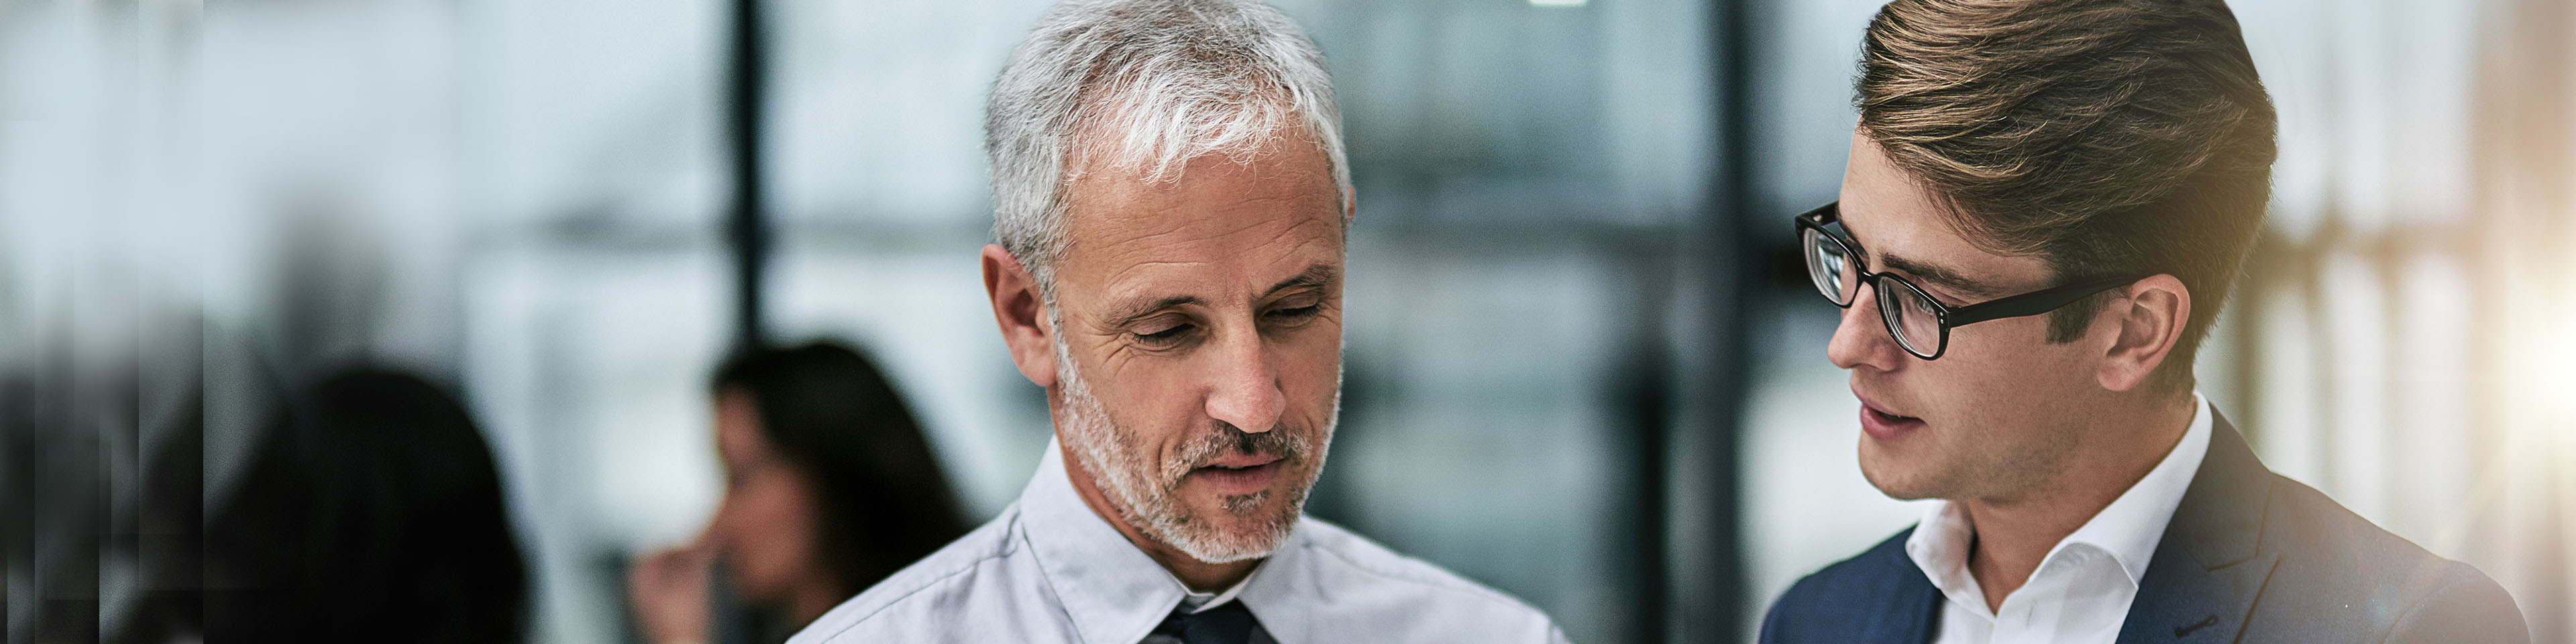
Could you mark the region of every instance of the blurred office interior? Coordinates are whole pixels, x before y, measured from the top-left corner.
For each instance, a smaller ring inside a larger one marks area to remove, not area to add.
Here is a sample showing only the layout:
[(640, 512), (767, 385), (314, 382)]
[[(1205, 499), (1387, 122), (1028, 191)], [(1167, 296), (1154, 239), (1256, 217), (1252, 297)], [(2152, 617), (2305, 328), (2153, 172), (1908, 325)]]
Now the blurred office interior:
[[(911, 400), (971, 514), (987, 518), (1017, 497), (1050, 434), (1043, 401), (1002, 352), (977, 278), (976, 252), (990, 235), (980, 118), (987, 85), (1047, 0), (908, 2), (813, 0), (69, 0), (0, 3), (0, 475), (6, 482), (7, 642), (114, 640), (154, 578), (145, 481), (166, 453), (201, 460), (193, 488), (209, 507), (226, 502), (262, 425), (262, 397), (338, 364), (391, 364), (455, 388), (488, 435), (531, 572), (531, 642), (631, 642), (623, 575), (636, 554), (691, 539), (719, 493), (707, 373), (735, 343), (840, 337), (866, 345)], [(1342, 430), (1310, 512), (1530, 601), (1581, 642), (1747, 642), (1767, 603), (1796, 578), (1907, 527), (1921, 510), (1871, 489), (1854, 464), (1855, 403), (1822, 351), (1839, 313), (1802, 282), (1788, 215), (1835, 198), (1854, 115), (1849, 96), (1860, 34), (1877, 0), (1276, 0), (1311, 32), (1335, 72), (1360, 205), (1351, 240)], [(2247, 276), (2199, 365), (2200, 389), (2245, 430), (2267, 464), (2435, 552), (2474, 563), (2513, 591), (2540, 642), (2576, 643), (2576, 106), (2576, 1), (2233, 0), (2282, 121), (2273, 211)]]

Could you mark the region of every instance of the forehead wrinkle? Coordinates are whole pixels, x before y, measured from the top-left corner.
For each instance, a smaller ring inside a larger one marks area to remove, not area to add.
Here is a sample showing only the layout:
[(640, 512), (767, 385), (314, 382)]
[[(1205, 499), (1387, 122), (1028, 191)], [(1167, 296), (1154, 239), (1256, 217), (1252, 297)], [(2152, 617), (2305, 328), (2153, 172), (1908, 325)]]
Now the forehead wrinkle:
[[(1227, 216), (1227, 212), (1256, 208), (1269, 202), (1292, 203), (1294, 199), (1265, 197), (1244, 199), (1219, 206), (1200, 208), (1189, 208), (1177, 205), (1155, 209), (1152, 213), (1126, 218), (1130, 222), (1142, 224), (1149, 219), (1171, 219), (1169, 223), (1154, 230), (1147, 230), (1115, 241), (1124, 244), (1138, 244), (1184, 236), (1186, 240), (1221, 239), (1247, 233), (1264, 226), (1274, 224), (1274, 218), (1263, 216)], [(1209, 218), (1221, 219), (1220, 229), (1203, 233), (1193, 230), (1200, 221)], [(1275, 237), (1292, 233), (1312, 222), (1297, 222), (1284, 227)], [(1156, 215), (1185, 210), (1189, 213), (1176, 217), (1160, 217)], [(1161, 244), (1147, 244), (1159, 248)]]
[[(1204, 217), (1159, 217), (1148, 214), (1102, 222), (1112, 230), (1098, 230), (1090, 235), (1077, 235), (1077, 238), (1098, 235), (1112, 238), (1076, 246), (1089, 246), (1098, 249), (1093, 260), (1116, 261), (1124, 257), (1199, 247), (1201, 242), (1254, 233), (1266, 226), (1278, 226), (1277, 230), (1268, 234), (1266, 242), (1284, 242), (1254, 244), (1253, 249), (1278, 247), (1282, 256), (1297, 254), (1313, 243), (1339, 241), (1338, 235), (1322, 235), (1303, 240), (1295, 239), (1300, 232), (1315, 226), (1328, 226), (1338, 222), (1329, 215), (1287, 216), (1296, 220), (1281, 226), (1277, 216), (1222, 217), (1221, 230), (1205, 233), (1194, 230)], [(1112, 285), (1126, 279), (1137, 270), (1152, 266), (1176, 264), (1207, 264), (1223, 258), (1183, 258), (1143, 260), (1112, 269), (1106, 281)], [(1147, 225), (1144, 219), (1176, 219), (1156, 228), (1123, 235), (1113, 229), (1125, 227), (1117, 224)], [(1237, 202), (1239, 206), (1266, 199)], [(1169, 212), (1178, 208), (1162, 208), (1155, 212)], [(1069, 256), (1066, 263), (1081, 261)], [(1178, 254), (1189, 254), (1189, 250), (1181, 250)]]
[[(1104, 290), (1110, 293), (1110, 299), (1114, 301), (1132, 300), (1143, 296), (1141, 292), (1147, 290), (1143, 285), (1129, 286), (1130, 281), (1139, 281), (1136, 275), (1157, 267), (1176, 266), (1187, 267), (1209, 264), (1203, 261), (1147, 261), (1124, 266), (1114, 270), (1103, 279)], [(1203, 274), (1209, 271), (1184, 271), (1179, 274), (1195, 276)]]
[[(1141, 199), (1118, 199), (1140, 193), (1169, 195), (1177, 190), (1170, 186), (1140, 186), (1131, 179), (1123, 185), (1110, 188), (1112, 194), (1086, 201), (1145, 201), (1144, 208), (1123, 216), (1098, 215), (1076, 218), (1098, 220), (1094, 226), (1075, 226), (1074, 243), (1080, 245), (1083, 237), (1106, 236), (1096, 244), (1127, 246), (1182, 236), (1190, 240), (1232, 237), (1279, 220), (1265, 205), (1278, 204), (1284, 207), (1274, 209), (1299, 220), (1283, 228), (1279, 234), (1283, 236), (1312, 224), (1338, 222), (1337, 208), (1302, 208), (1300, 203), (1312, 195), (1247, 195), (1218, 204), (1197, 206), (1175, 196)], [(1200, 234), (1193, 230), (1209, 219), (1219, 219), (1219, 229), (1209, 234)], [(1246, 210), (1257, 211), (1248, 215), (1228, 216)], [(1103, 206), (1084, 210), (1117, 208)], [(1148, 243), (1145, 247), (1159, 247), (1163, 245)]]

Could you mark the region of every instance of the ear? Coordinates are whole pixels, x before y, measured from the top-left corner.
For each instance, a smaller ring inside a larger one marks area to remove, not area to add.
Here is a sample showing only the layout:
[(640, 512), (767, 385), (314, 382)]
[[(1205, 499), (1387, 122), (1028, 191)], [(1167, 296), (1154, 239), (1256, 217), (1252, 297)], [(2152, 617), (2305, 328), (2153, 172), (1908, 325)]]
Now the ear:
[(2175, 276), (2159, 274), (2126, 286), (2126, 299), (2114, 302), (2095, 324), (2117, 324), (2117, 332), (2097, 370), (2097, 383), (2110, 391), (2129, 391), (2148, 381), (2177, 346), (2191, 314), (2191, 300), (2187, 289)]
[(983, 280), (1000, 331), (1012, 359), (1025, 378), (1042, 387), (1053, 388), (1056, 376), (1055, 354), (1042, 294), (1034, 277), (1020, 262), (999, 245), (989, 244), (982, 249), (981, 260)]

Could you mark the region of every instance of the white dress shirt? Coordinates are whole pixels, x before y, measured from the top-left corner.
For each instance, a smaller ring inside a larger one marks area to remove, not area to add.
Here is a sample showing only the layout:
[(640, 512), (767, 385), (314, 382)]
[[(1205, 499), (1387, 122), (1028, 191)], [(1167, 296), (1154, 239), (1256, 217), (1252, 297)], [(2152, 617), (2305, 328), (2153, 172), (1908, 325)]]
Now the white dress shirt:
[(1191, 594), (1186, 587), (1087, 506), (1072, 487), (1053, 441), (1021, 498), (992, 521), (835, 608), (790, 640), (791, 644), (848, 644), (899, 642), (1138, 644), (1188, 598), (1194, 611), (1240, 600), (1259, 622), (1254, 641), (1331, 644), (1368, 642), (1563, 643), (1566, 639), (1545, 615), (1514, 599), (1419, 560), (1404, 557), (1341, 528), (1312, 518), (1301, 518), (1284, 543), (1245, 580), (1221, 594)]
[(1998, 610), (1989, 610), (1984, 593), (1966, 565), (1974, 536), (1970, 519), (1958, 503), (1946, 500), (1933, 504), (1905, 545), (1907, 554), (1946, 598), (1939, 620), (1935, 644), (2106, 643), (2114, 642), (2165, 528), (2203, 461), (2210, 441), (2214, 412), (2196, 391), (2194, 416), (2180, 442), (2147, 474), (2094, 517), (2051, 549), (2025, 584), (2005, 596)]

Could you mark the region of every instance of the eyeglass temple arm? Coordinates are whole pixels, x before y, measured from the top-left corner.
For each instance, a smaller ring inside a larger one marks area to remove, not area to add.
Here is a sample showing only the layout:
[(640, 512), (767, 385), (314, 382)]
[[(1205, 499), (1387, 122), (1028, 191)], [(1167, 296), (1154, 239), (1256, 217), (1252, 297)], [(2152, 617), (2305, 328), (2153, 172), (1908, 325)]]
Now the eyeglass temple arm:
[(2051, 311), (2088, 296), (2142, 279), (2148, 275), (2139, 275), (2092, 280), (1999, 299), (1953, 309), (1947, 315), (1949, 326), (1953, 327), (1996, 319), (2034, 315)]

